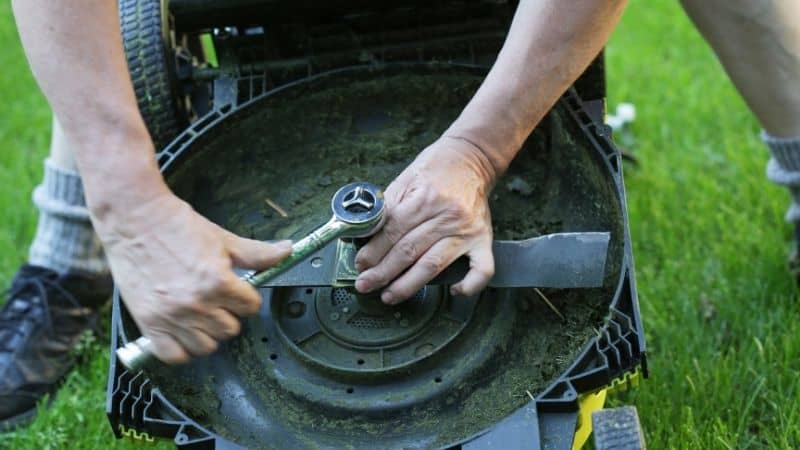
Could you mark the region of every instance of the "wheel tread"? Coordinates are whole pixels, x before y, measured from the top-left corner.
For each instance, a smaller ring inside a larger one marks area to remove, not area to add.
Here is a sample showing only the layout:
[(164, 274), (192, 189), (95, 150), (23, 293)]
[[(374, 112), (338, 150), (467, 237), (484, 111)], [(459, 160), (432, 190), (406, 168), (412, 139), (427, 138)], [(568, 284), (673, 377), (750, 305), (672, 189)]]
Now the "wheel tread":
[(177, 135), (182, 127), (178, 106), (169, 75), (167, 51), (163, 42), (161, 26), (161, 0), (119, 0), (118, 4), (123, 45), (134, 91), (142, 117), (157, 150), (161, 149)]
[(592, 425), (596, 450), (645, 450), (645, 445), (638, 416), (635, 407), (628, 406), (626, 407), (599, 410), (592, 414)]

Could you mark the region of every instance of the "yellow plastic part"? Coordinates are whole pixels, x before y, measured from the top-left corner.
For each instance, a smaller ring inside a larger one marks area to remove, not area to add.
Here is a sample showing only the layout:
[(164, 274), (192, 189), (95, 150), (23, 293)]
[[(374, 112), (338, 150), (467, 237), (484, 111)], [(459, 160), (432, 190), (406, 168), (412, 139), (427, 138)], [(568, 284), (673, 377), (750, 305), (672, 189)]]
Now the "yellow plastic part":
[(634, 372), (625, 374), (617, 379), (612, 380), (608, 386), (593, 393), (589, 393), (581, 395), (578, 400), (579, 406), (579, 412), (573, 444), (572, 450), (580, 450), (587, 443), (592, 431), (592, 413), (603, 408), (607, 395), (621, 389), (627, 389), (634, 388), (638, 386), (641, 374), (641, 369), (637, 368)]
[(594, 393), (584, 394), (580, 396), (578, 400), (579, 404), (579, 412), (574, 440), (572, 450), (580, 450), (587, 443), (592, 431), (592, 423), (591, 416), (593, 412), (602, 409), (606, 400), (608, 389), (602, 389)]
[(157, 441), (154, 437), (145, 432), (139, 432), (136, 430), (131, 428), (127, 428), (123, 425), (119, 423), (118, 427), (121, 434), (125, 437), (136, 441), (154, 444)]
[(633, 388), (638, 387), (641, 376), (641, 368), (637, 366), (637, 369), (633, 372), (624, 374), (622, 377), (612, 380), (611, 384), (608, 387), (609, 392), (615, 392), (621, 389), (629, 389)]

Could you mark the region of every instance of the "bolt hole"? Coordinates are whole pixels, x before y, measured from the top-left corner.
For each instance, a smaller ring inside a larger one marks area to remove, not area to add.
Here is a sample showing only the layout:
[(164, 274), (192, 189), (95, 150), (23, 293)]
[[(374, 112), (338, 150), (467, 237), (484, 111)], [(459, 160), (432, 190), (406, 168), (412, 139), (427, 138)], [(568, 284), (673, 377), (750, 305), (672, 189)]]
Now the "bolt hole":
[(358, 359), (357, 362), (358, 365), (362, 365), (366, 362), (362, 359)]
[(273, 354), (269, 354), (271, 355), (269, 356), (271, 360), (276, 360), (278, 357), (278, 355), (274, 353), (271, 353)]
[(261, 342), (265, 343), (268, 342), (268, 338), (266, 337), (262, 337), (261, 340)]
[(313, 293), (313, 289), (312, 288), (308, 288), (305, 290), (306, 294), (311, 294)]
[(350, 387), (349, 386), (346, 390), (346, 391), (348, 394), (352, 394), (354, 392), (354, 388)]
[(442, 382), (442, 378), (440, 377), (435, 377), (434, 381), (437, 383), (441, 383)]

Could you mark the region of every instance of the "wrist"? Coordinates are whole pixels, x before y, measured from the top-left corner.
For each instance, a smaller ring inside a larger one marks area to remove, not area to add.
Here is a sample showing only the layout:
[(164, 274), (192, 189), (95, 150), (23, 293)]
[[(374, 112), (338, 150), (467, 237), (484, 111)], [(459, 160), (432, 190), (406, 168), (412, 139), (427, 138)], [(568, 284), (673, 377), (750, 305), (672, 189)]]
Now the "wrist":
[(107, 249), (122, 243), (135, 241), (155, 232), (172, 218), (180, 216), (183, 210), (192, 208), (167, 189), (160, 191), (153, 190), (144, 195), (138, 195), (136, 199), (128, 198), (109, 202), (109, 206), (99, 214), (92, 213), (91, 216), (94, 227), (100, 240)]
[(491, 190), (500, 174), (484, 150), (472, 140), (466, 137), (452, 134), (445, 133), (439, 140), (445, 144), (432, 148), (434, 153), (445, 152), (445, 158), (438, 155), (433, 159), (446, 161), (450, 160), (454, 157), (471, 169), (482, 183), (487, 192)]
[(487, 145), (475, 137), (466, 133), (460, 134), (452, 132), (449, 130), (442, 135), (442, 139), (463, 144), (456, 147), (461, 153), (465, 153), (472, 162), (478, 172), (485, 181), (487, 186), (491, 187), (503, 173), (507, 167), (503, 162), (497, 159)]
[(444, 136), (464, 141), (481, 152), (486, 161), (491, 165), (494, 180), (503, 175), (523, 144), (525, 138), (520, 138), (518, 132), (506, 123), (503, 126), (502, 121), (489, 120), (477, 118), (473, 114), (463, 114), (445, 131)]
[(84, 142), (79, 148), (85, 150), (76, 152), (76, 158), (83, 183), (87, 205), (94, 224), (101, 238), (112, 229), (124, 228), (127, 223), (133, 225), (142, 218), (137, 216), (142, 207), (166, 196), (173, 196), (163, 179), (159, 170), (152, 144), (145, 130), (145, 135), (133, 136), (121, 133), (109, 133), (98, 139)]

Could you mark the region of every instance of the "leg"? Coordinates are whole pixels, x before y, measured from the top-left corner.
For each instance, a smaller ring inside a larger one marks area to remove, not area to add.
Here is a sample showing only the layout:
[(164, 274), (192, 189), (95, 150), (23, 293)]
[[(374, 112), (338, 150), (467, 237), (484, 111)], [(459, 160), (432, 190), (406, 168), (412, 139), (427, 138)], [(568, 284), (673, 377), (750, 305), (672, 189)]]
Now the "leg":
[(52, 393), (75, 362), (71, 351), (86, 331), (94, 327), (98, 307), (106, 302), (111, 292), (111, 279), (99, 243), (94, 235), (84, 201), (82, 186), (73, 161), (72, 154), (58, 123), (54, 122), (50, 156), (46, 162), (44, 180), (34, 193), (34, 200), (40, 211), (36, 235), (30, 250), (30, 261), (17, 272), (0, 313), (0, 431), (26, 423), (34, 417), (37, 403), (45, 394)]
[(77, 167), (73, 153), (67, 141), (62, 128), (56, 117), (53, 117), (50, 152), (49, 159), (54, 166), (66, 171), (77, 173)]
[(800, 3), (795, 0), (682, 0), (682, 4), (690, 17), (715, 51), (726, 71), (764, 128), (770, 135), (783, 138), (800, 136)]
[(36, 235), (30, 249), (29, 262), (34, 265), (48, 268), (64, 274), (75, 270), (94, 275), (108, 275), (109, 270), (105, 261), (100, 243), (94, 233), (85, 203), (82, 184), (75, 163), (73, 154), (59, 123), (54, 118), (52, 135), (50, 156), (45, 162), (45, 175), (42, 184), (35, 189), (33, 199), (40, 211)]
[[(762, 138), (773, 154), (767, 168), (768, 179), (786, 186), (791, 190), (793, 202), (786, 215), (786, 220), (794, 223), (800, 237), (800, 2), (793, 0), (682, 0), (684, 8), (713, 48), (731, 79), (763, 127)], [(800, 269), (800, 258), (797, 262)]]

